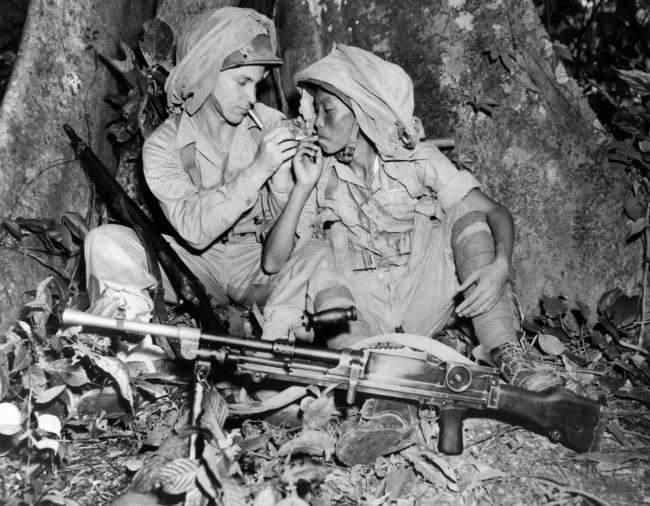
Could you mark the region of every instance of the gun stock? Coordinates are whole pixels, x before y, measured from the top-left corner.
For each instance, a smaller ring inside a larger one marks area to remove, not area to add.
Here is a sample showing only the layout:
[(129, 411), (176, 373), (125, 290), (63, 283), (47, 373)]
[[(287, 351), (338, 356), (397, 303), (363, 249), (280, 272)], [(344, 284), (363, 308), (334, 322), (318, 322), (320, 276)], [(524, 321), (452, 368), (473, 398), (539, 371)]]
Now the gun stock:
[(500, 385), (496, 407), (500, 412), (507, 413), (515, 419), (535, 425), (545, 433), (551, 441), (561, 444), (577, 452), (588, 452), (596, 449), (599, 436), (603, 429), (607, 419), (604, 408), (594, 401), (577, 395), (570, 391), (563, 389), (559, 389), (546, 392), (532, 392), (520, 389), (507, 385)]

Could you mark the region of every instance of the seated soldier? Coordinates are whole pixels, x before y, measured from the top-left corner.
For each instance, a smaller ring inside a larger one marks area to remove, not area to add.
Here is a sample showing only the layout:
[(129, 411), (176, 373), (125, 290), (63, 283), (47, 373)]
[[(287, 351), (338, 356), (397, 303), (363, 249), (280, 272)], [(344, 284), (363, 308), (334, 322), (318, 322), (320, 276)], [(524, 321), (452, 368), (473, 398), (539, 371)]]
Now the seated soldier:
[[(223, 8), (204, 13), (191, 22), (179, 37), (177, 48), (177, 65), (171, 72), (166, 85), (168, 102), (174, 113), (146, 140), (143, 150), (144, 173), (147, 182), (178, 237), (167, 239), (185, 263), (204, 285), (214, 304), (233, 302), (244, 305), (263, 304), (279, 277), (265, 275), (261, 269), (261, 236), (288, 197), (289, 186), (279, 179), (281, 171), (290, 178), (290, 166), (297, 144), (291, 131), (280, 123), (281, 113), (256, 102), (256, 87), (270, 67), (283, 62), (275, 56), (276, 38), (274, 25), (269, 19), (251, 9)], [(151, 318), (153, 305), (148, 290), (156, 285), (156, 279), (148, 272), (145, 252), (134, 231), (120, 225), (104, 225), (92, 231), (85, 240), (88, 287), (94, 312), (108, 314), (120, 303), (126, 303), (126, 318), (147, 321)], [(175, 302), (177, 297), (163, 272), (165, 300)], [(318, 255), (312, 252), (299, 267), (308, 271), (310, 261), (318, 262)], [(281, 285), (291, 288), (291, 275)]]
[[(308, 280), (307, 297), (315, 312), (355, 305), (360, 318), (350, 324), (349, 332), (334, 337), (327, 343), (333, 347), (347, 347), (360, 337), (399, 331), (430, 336), (444, 328), (454, 311), (458, 316), (471, 318), (478, 341), (489, 351), (508, 383), (538, 392), (560, 386), (562, 380), (553, 372), (537, 371), (516, 338), (517, 323), (513, 304), (506, 287), (510, 271), (515, 228), (510, 212), (480, 191), (478, 182), (471, 173), (456, 168), (431, 141), (419, 142), (423, 135), (420, 122), (413, 117), (414, 102), (412, 81), (401, 68), (359, 48), (337, 44), (329, 55), (295, 75), (297, 84), (302, 90), (301, 111), (306, 120), (312, 119), (317, 138), (302, 141), (293, 162), (296, 183), (264, 246), (263, 265), (267, 272), (278, 272), (299, 249), (294, 240), (310, 232), (324, 239), (332, 248), (335, 264), (322, 267)], [(462, 293), (465, 299), (457, 306), (456, 296)]]

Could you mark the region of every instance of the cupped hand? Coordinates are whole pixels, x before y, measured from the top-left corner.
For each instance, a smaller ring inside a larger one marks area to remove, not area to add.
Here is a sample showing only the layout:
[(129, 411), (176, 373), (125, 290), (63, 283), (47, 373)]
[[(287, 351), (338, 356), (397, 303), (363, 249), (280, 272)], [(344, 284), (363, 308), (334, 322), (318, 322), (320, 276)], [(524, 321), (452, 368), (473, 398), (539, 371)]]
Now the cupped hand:
[(293, 168), (296, 179), (296, 183), (300, 185), (310, 186), (314, 187), (321, 175), (323, 167), (323, 159), (322, 152), (319, 146), (315, 144), (316, 136), (312, 136), (301, 141), (297, 149), (296, 154), (293, 159)]
[(284, 125), (279, 125), (269, 130), (264, 136), (260, 143), (253, 163), (257, 165), (270, 176), (274, 174), (282, 165), (290, 161), (295, 155), (298, 144), (293, 133)]
[(491, 263), (479, 268), (470, 274), (464, 282), (459, 286), (458, 292), (463, 292), (475, 284), (474, 290), (466, 296), (462, 303), (456, 309), (457, 316), (472, 318), (488, 311), (493, 308), (503, 295), (505, 291), (509, 273), (509, 267), (506, 261), (497, 258)]

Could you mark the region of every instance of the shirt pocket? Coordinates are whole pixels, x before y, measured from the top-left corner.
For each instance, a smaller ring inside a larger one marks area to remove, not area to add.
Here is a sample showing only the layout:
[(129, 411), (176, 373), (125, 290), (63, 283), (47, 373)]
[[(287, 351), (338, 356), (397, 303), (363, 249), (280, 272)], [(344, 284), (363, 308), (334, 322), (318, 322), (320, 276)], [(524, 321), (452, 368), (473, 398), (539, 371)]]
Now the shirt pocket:
[(373, 197), (379, 207), (395, 219), (399, 221), (413, 220), (417, 202), (417, 199), (412, 198), (403, 186), (400, 185), (395, 187), (383, 188), (376, 193)]

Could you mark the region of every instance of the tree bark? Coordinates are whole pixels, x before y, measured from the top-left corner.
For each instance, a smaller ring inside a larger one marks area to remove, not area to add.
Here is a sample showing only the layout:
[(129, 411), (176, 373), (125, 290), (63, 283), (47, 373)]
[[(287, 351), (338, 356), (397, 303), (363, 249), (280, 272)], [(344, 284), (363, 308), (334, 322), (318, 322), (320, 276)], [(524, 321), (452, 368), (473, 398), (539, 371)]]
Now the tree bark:
[[(153, 15), (155, 0), (130, 1), (126, 0), (69, 2), (64, 0), (33, 0), (30, 4), (20, 48), (10, 82), (0, 108), (0, 220), (21, 217), (59, 219), (64, 211), (75, 211), (88, 216), (90, 207), (90, 188), (67, 142), (61, 127), (62, 123), (69, 123), (90, 140), (92, 147), (109, 166), (114, 165), (115, 159), (106, 135), (105, 125), (112, 112), (104, 102), (104, 96), (115, 89), (115, 81), (97, 57), (95, 51), (114, 56), (120, 39), (133, 46), (144, 20)], [(21, 307), (23, 293), (36, 287), (37, 283), (53, 272), (32, 258), (12, 249), (13, 242), (4, 231), (0, 234), (0, 328), (5, 328), (13, 322)], [(37, 252), (46, 262), (61, 266), (62, 262)]]

